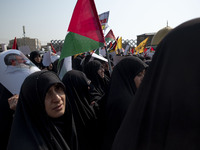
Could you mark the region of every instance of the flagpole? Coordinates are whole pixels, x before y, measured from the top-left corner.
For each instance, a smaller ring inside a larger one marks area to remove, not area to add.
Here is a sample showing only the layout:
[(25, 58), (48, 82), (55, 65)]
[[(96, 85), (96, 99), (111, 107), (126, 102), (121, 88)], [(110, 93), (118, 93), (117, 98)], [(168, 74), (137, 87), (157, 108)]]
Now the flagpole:
[(109, 69), (109, 73), (111, 77), (112, 72), (112, 68), (110, 59), (108, 54), (107, 47), (108, 46), (103, 46), (105, 47), (106, 55), (108, 61)]
[[(109, 73), (111, 77), (112, 72), (112, 68), (110, 60), (107, 49), (107, 43), (106, 46), (103, 47), (105, 47), (106, 55), (108, 61), (109, 69)], [(104, 38), (105, 36), (105, 30), (103, 30)]]

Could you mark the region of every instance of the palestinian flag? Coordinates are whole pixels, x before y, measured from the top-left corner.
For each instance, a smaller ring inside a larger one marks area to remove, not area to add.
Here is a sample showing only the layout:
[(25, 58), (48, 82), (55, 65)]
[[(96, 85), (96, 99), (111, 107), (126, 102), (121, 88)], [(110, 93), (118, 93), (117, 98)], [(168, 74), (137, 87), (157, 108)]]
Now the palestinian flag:
[(94, 1), (95, 0), (78, 0), (74, 9), (74, 10), (68, 29), (68, 33), (66, 36), (62, 49), (60, 59), (59, 61), (66, 57), (85, 52), (96, 49), (100, 47), (104, 46), (105, 41), (101, 25), (99, 19)]
[(114, 52), (117, 46), (118, 39), (120, 37), (116, 37), (118, 38), (113, 42), (115, 43), (110, 44), (109, 43), (110, 47), (108, 50), (109, 54), (110, 53)]
[(116, 40), (115, 36), (111, 28), (110, 30), (105, 37), (106, 42), (112, 41)]

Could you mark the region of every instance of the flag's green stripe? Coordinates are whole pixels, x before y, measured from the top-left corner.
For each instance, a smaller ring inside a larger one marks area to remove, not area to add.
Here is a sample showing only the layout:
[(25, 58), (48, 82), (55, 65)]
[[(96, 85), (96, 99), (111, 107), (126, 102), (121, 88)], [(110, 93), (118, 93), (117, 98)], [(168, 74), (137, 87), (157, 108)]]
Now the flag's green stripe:
[(93, 40), (84, 36), (82, 36), (78, 34), (71, 32), (69, 32), (66, 37), (63, 45), (61, 53), (60, 60), (66, 57), (85, 52), (96, 49), (103, 46), (104, 44), (105, 43), (101, 43)]
[(105, 38), (106, 42), (113, 41), (115, 40), (111, 38)]

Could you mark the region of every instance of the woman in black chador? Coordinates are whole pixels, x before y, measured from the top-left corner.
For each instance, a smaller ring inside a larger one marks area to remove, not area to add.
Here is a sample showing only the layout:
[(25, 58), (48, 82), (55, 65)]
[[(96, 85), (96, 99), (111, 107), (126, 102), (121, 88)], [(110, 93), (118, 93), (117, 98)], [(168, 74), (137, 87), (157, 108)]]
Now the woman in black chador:
[(30, 54), (30, 59), (38, 68), (42, 70), (43, 69), (45, 68), (43, 64), (42, 63), (42, 57), (40, 55), (39, 51), (32, 51)]
[(165, 38), (161, 41), (156, 50), (155, 54), (147, 72), (139, 89), (137, 92), (135, 99), (130, 106), (115, 139), (112, 150), (200, 150), (200, 80), (200, 63), (199, 59), (200, 53), (199, 41), (200, 37), (200, 18), (197, 19), (191, 20), (184, 23), (175, 28), (167, 34)]
[(17, 106), (13, 122), (8, 146), (8, 150), (45, 150), (77, 150), (77, 144), (75, 128), (74, 124), (70, 105), (68, 100), (65, 94), (65, 87), (56, 74), (52, 72), (48, 71), (40, 71), (32, 74), (27, 77), (22, 85)]
[(82, 61), (83, 57), (82, 58), (79, 54), (78, 56), (72, 59), (72, 69), (82, 71), (82, 63), (81, 65)]
[(109, 91), (108, 95), (106, 99), (105, 114), (105, 131), (104, 140), (102, 148), (102, 150), (110, 150), (115, 136), (119, 128), (127, 110), (131, 101), (134, 101), (134, 99), (137, 89), (140, 85), (144, 76), (147, 65), (140, 59), (134, 56), (128, 56), (120, 61), (114, 68), (111, 77)]
[(107, 91), (108, 89), (109, 79), (104, 73), (105, 70), (104, 69), (101, 63), (97, 60), (95, 60), (88, 62), (84, 67), (84, 73), (86, 74), (87, 78), (91, 80), (92, 85), (94, 85), (95, 89), (103, 96)]
[(95, 112), (93, 108), (92, 101), (95, 102), (98, 97), (98, 92), (96, 96), (94, 89), (92, 93), (91, 90), (91, 82), (86, 76), (83, 72), (76, 70), (71, 70), (66, 73), (62, 80), (64, 84), (66, 87), (66, 92), (69, 98), (72, 108), (72, 110), (74, 117), (79, 145), (79, 149), (82, 150), (95, 150), (99, 147), (98, 142), (99, 134), (98, 136), (97, 119)]

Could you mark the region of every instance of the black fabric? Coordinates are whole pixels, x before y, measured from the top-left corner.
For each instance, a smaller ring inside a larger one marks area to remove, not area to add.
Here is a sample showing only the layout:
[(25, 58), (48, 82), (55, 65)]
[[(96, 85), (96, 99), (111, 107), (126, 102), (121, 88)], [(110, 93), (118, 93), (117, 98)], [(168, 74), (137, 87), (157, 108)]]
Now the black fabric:
[(96, 125), (97, 120), (96, 115), (93, 108), (90, 104), (89, 101), (90, 103), (92, 97), (90, 93), (88, 88), (90, 83), (90, 81), (83, 72), (76, 70), (72, 70), (67, 72), (64, 76), (62, 80), (66, 87), (67, 93), (68, 96), (71, 104), (74, 117), (75, 125), (76, 125), (77, 133), (79, 144), (79, 149), (82, 150), (95, 150), (98, 145), (97, 144), (98, 140), (97, 142), (98, 135), (96, 131), (95, 132), (97, 123)]
[[(103, 65), (104, 68), (104, 73), (105, 73), (105, 75), (109, 78), (109, 81), (111, 76), (111, 75), (109, 71), (109, 67), (108, 66), (109, 66), (108, 62), (106, 62), (97, 58), (94, 58), (94, 60), (98, 60)], [(110, 62), (111, 63), (111, 67), (113, 67), (113, 63), (112, 62)], [(105, 57), (106, 59), (108, 58)], [(111, 61), (111, 60), (110, 61)]]
[(30, 54), (30, 59), (38, 68), (42, 70), (43, 69), (45, 68), (42, 63), (42, 61), (39, 63), (37, 63), (34, 59), (38, 56), (40, 56), (41, 58), (39, 51), (32, 51)]
[(135, 101), (132, 101), (128, 111), (115, 139), (112, 150), (191, 150), (199, 150), (200, 148), (200, 96), (200, 63), (199, 59), (200, 53), (199, 41), (200, 37), (200, 18), (188, 21), (171, 30), (168, 34), (160, 43), (157, 48), (147, 72), (139, 89), (136, 94)]
[(109, 92), (107, 97), (106, 100), (106, 108), (105, 112), (106, 124), (106, 128), (103, 146), (102, 145), (102, 150), (107, 150), (111, 149), (112, 143), (117, 132), (124, 117), (130, 103), (130, 102), (134, 100), (134, 97), (137, 89), (136, 88), (134, 81), (135, 76), (147, 67), (147, 66), (143, 61), (138, 58), (134, 56), (130, 56), (123, 59), (114, 67), (110, 82)]
[(5, 150), (7, 147), (9, 137), (12, 123), (14, 111), (9, 108), (8, 99), (9, 98), (13, 96), (12, 93), (10, 93), (0, 82), (0, 140), (1, 138), (0, 143), (0, 148), (1, 150)]
[(104, 95), (107, 91), (109, 83), (109, 78), (105, 75), (104, 79), (103, 77), (102, 79), (98, 73), (98, 71), (102, 65), (98, 60), (94, 60), (89, 62), (84, 66), (84, 72), (88, 78), (89, 78), (96, 89), (100, 94)]
[(82, 63), (82, 67), (84, 70), (84, 68), (89, 62), (92, 56), (91, 54), (87, 53), (85, 57), (83, 59), (81, 65)]
[(105, 72), (104, 72), (107, 77), (110, 78), (111, 76), (109, 70), (105, 70)]
[(81, 63), (83, 58), (79, 56), (75, 57), (77, 58), (73, 58), (72, 63), (72, 69), (82, 71), (83, 70), (82, 67)]
[(53, 65), (52, 71), (56, 73), (58, 72), (58, 68), (57, 67), (59, 59), (58, 59), (54, 61), (52, 65)]
[[(68, 150), (77, 149), (76, 136), (75, 132), (75, 128), (69, 102), (66, 97), (66, 110), (65, 114), (61, 117), (56, 119), (51, 119), (47, 114), (45, 110), (44, 101), (47, 92), (52, 85), (57, 84), (61, 85), (65, 90), (63, 83), (59, 79), (55, 73), (48, 71), (39, 71), (34, 73), (33, 73), (26, 78), (22, 85), (16, 110), (11, 131), (8, 147), (8, 150), (17, 150), (38, 149), (45, 150), (43, 149), (54, 150), (64, 150), (64, 149)], [(65, 124), (64, 126), (59, 124), (59, 122), (63, 122), (60, 124)]]

